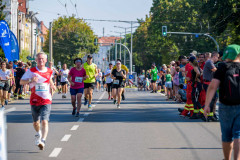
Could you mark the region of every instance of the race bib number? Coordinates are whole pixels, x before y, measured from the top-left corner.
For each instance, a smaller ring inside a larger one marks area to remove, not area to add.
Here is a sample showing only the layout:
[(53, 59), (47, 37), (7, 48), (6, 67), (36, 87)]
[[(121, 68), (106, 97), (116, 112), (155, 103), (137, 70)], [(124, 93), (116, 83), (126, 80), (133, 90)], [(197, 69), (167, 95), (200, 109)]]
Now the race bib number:
[(114, 80), (113, 84), (119, 85), (117, 84), (119, 84), (119, 80)]
[(5, 83), (1, 82), (0, 83), (0, 87), (4, 87)]
[(83, 77), (75, 77), (75, 82), (77, 82), (82, 83), (83, 79)]
[(48, 87), (47, 83), (37, 83), (35, 86), (36, 93), (37, 92), (47, 92), (49, 88)]
[(63, 74), (63, 78), (67, 78), (68, 75), (67, 74)]

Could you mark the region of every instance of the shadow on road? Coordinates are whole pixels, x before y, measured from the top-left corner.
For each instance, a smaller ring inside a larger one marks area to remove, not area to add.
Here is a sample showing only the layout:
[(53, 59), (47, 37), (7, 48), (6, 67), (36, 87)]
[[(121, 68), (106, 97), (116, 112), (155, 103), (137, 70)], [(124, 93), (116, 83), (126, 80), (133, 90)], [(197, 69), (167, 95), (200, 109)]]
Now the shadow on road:
[[(176, 108), (145, 108), (147, 109), (126, 108), (122, 107), (121, 109), (114, 108), (108, 109), (94, 109), (87, 119), (84, 120), (84, 122), (96, 122), (94, 123), (101, 122), (123, 122), (130, 123), (141, 122), (139, 123), (148, 122), (188, 122), (188, 123), (192, 122), (196, 123), (197, 122), (202, 122), (202, 120), (191, 120), (182, 118), (178, 115), (177, 110)], [(137, 106), (140, 107), (142, 106)]]
[(218, 150), (222, 150), (222, 148), (199, 148), (185, 147), (181, 147), (179, 148), (150, 148), (148, 149), (152, 149), (156, 150), (154, 149), (159, 150), (157, 149), (164, 150), (176, 150), (180, 149), (181, 150), (186, 150), (184, 149), (189, 150), (200, 150), (198, 149), (202, 150), (206, 150), (204, 149), (209, 150), (209, 149)]

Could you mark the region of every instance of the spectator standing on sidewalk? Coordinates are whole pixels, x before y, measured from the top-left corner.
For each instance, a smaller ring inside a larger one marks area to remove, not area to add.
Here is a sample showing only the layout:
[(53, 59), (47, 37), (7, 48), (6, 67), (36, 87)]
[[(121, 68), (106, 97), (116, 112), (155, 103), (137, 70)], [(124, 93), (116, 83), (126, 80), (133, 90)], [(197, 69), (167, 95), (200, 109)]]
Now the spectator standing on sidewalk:
[(16, 87), (14, 93), (14, 97), (17, 98), (18, 96), (18, 99), (24, 99), (23, 95), (22, 97), (23, 85), (20, 85), (20, 81), (25, 72), (25, 70), (21, 67), (23, 67), (23, 63), (21, 61), (20, 63), (19, 61), (18, 66), (15, 70), (16, 70), (16, 75), (15, 79), (16, 83)]
[(4, 108), (4, 104), (7, 105), (8, 103), (7, 98), (9, 87), (9, 83), (11, 82), (9, 82), (12, 77), (11, 71), (6, 68), (6, 62), (4, 61), (2, 62), (1, 63), (0, 78), (0, 95), (2, 108)]
[(210, 104), (219, 86), (219, 102), (220, 100), (219, 109), (219, 113), (220, 123), (222, 135), (222, 144), (225, 160), (231, 160), (232, 149), (234, 152), (234, 160), (240, 160), (240, 97), (240, 45), (230, 45), (224, 50), (224, 54), (222, 59), (228, 61), (224, 63), (220, 63), (209, 86), (208, 87), (205, 105), (205, 111), (204, 113), (206, 117), (211, 111)]
[[(213, 77), (213, 73), (216, 72), (217, 69), (214, 64), (215, 63), (218, 61), (219, 54), (217, 52), (213, 52), (210, 59), (207, 60), (204, 66), (203, 73), (203, 87), (206, 93), (208, 88), (208, 87), (211, 82)], [(210, 106), (211, 110), (210, 114), (208, 115), (208, 119), (206, 120), (211, 121), (217, 121), (217, 117), (215, 115), (214, 117), (214, 113), (215, 103), (217, 99), (217, 91), (212, 99)]]

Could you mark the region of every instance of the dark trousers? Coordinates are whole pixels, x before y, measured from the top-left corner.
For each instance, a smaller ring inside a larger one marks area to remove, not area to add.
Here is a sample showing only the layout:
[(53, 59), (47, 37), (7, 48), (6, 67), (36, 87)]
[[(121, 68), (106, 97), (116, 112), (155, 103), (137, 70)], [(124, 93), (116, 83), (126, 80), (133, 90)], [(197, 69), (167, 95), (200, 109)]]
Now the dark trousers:
[(15, 98), (17, 95), (19, 89), (19, 95), (23, 94), (22, 93), (23, 87), (24, 86), (20, 85), (20, 80), (16, 80), (16, 88), (14, 92)]
[[(218, 96), (217, 95), (217, 91), (211, 101), (210, 106), (210, 112), (214, 112), (213, 111), (215, 104), (216, 101)], [(203, 84), (203, 87), (206, 93), (207, 93), (207, 90), (209, 85), (207, 84)]]
[(193, 85), (191, 96), (192, 94), (192, 100), (194, 107), (195, 112), (197, 109), (199, 109), (203, 108), (200, 103), (198, 99), (199, 99), (200, 92), (202, 91), (202, 84), (199, 82), (195, 82), (197, 83), (194, 87)]

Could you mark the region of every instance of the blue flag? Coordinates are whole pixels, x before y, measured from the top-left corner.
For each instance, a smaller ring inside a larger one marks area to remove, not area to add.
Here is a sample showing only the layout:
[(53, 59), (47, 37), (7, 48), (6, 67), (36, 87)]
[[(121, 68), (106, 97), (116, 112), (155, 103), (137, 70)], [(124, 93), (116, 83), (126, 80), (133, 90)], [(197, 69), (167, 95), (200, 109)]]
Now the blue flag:
[(19, 47), (18, 42), (16, 37), (12, 31), (10, 31), (11, 46), (11, 59), (8, 60), (11, 61), (12, 61), (16, 59), (19, 60)]
[(10, 37), (10, 32), (7, 22), (3, 20), (1, 20), (0, 23), (0, 44), (4, 52), (6, 58), (10, 61), (11, 59), (11, 52)]

